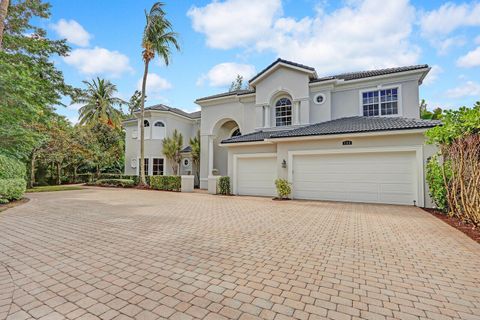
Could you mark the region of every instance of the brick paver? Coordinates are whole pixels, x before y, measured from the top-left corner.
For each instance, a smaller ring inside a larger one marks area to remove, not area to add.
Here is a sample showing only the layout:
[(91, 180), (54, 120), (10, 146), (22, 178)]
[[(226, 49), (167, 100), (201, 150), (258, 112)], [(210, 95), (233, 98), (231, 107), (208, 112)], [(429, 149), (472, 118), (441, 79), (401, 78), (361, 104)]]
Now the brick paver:
[(293, 201), (279, 202), (264, 198), (230, 197), (118, 189), (92, 188), (87, 190), (52, 193), (30, 194), (31, 202), (0, 214), (0, 319), (214, 319), (462, 319), (480, 319), (480, 246), (456, 230), (417, 208), (397, 206)]

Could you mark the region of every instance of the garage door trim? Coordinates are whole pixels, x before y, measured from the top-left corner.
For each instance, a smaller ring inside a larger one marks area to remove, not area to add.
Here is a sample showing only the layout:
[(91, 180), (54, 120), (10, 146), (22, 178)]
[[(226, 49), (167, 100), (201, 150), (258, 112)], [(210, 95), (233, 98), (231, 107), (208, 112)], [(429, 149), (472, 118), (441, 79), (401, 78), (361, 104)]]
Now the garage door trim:
[(233, 194), (238, 194), (237, 185), (237, 178), (238, 160), (244, 158), (277, 158), (277, 154), (275, 153), (257, 153), (255, 154), (235, 154), (233, 157), (233, 183), (232, 181), (233, 189)]
[(311, 155), (334, 154), (344, 154), (367, 153), (378, 153), (401, 152), (415, 152), (416, 156), (416, 165), (417, 173), (415, 177), (415, 181), (417, 186), (417, 198), (418, 200), (417, 205), (423, 207), (424, 205), (424, 177), (423, 154), (423, 146), (419, 145), (417, 146), (393, 147), (383, 147), (361, 148), (339, 149), (308, 150), (290, 151), (288, 153), (288, 163), (290, 164), (288, 167), (288, 180), (293, 184), (293, 166), (294, 156), (303, 155)]

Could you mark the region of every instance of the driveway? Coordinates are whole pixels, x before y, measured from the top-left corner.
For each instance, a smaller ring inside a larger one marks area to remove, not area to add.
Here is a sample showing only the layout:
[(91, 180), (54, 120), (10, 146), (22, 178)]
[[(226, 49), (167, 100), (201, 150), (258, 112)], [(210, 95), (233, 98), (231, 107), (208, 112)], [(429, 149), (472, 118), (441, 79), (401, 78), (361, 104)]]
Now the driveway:
[(172, 319), (438, 319), (480, 319), (480, 246), (456, 230), (417, 208), (397, 206), (293, 201), (279, 202), (264, 198), (232, 197), (120, 189), (92, 188), (80, 191), (30, 194), (31, 202), (0, 214), (0, 319)]

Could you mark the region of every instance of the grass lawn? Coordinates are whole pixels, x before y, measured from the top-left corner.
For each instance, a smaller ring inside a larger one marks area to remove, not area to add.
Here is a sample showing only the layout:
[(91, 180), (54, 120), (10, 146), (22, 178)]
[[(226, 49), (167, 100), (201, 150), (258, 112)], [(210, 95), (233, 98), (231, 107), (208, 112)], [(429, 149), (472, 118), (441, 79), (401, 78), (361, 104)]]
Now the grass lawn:
[(48, 192), (61, 191), (78, 190), (82, 190), (83, 188), (82, 186), (74, 185), (73, 186), (69, 185), (55, 185), (51, 186), (42, 186), (36, 187), (29, 189), (27, 189), (26, 193), (33, 192)]

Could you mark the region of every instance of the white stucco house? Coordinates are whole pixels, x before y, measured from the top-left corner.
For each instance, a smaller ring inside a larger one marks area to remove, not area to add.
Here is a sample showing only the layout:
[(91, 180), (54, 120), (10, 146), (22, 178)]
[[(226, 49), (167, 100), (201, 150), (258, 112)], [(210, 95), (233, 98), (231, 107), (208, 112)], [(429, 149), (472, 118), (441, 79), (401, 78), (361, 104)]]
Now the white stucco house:
[[(233, 193), (239, 195), (274, 196), (275, 192), (274, 179), (285, 178), (292, 182), (293, 198), (306, 199), (431, 206), (425, 179), (425, 165), (428, 158), (436, 151), (434, 146), (425, 144), (424, 132), (439, 122), (419, 119), (419, 87), (430, 69), (427, 65), (421, 65), (348, 73), (320, 78), (314, 68), (281, 59), (277, 59), (249, 81), (249, 89), (224, 93), (197, 99), (202, 112), (188, 113), (164, 106), (149, 107), (146, 115), (148, 174), (160, 174), (155, 165), (161, 160), (161, 139), (176, 128), (189, 138), (200, 129), (201, 139), (201, 156), (200, 187), (207, 188), (209, 175), (230, 175)], [(124, 122), (127, 134), (125, 173), (138, 174), (138, 160), (139, 148), (137, 119)], [(163, 159), (163, 174), (171, 174), (169, 167)], [(155, 127), (159, 120), (163, 123), (163, 130)]]

